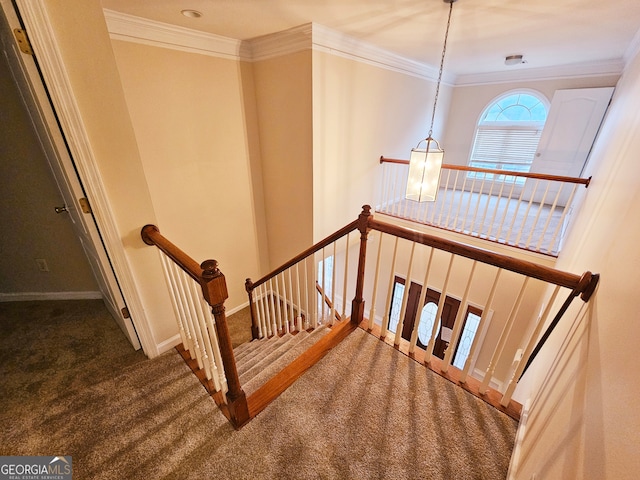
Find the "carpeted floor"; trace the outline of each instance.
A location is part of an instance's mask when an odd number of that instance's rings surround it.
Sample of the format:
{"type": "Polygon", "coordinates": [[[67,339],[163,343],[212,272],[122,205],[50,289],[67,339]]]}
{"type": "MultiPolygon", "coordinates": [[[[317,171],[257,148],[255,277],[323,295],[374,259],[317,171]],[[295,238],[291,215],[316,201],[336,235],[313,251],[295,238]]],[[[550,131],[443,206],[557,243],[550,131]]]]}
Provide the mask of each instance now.
{"type": "Polygon", "coordinates": [[[3,381],[0,390],[0,455],[73,455],[74,479],[277,479],[284,478],[367,479],[372,478],[505,479],[517,423],[359,329],[354,332],[242,430],[235,432],[176,353],[170,352],[150,361],[132,349],[99,301],[77,302],[0,303],[0,370],[3,381]]]}

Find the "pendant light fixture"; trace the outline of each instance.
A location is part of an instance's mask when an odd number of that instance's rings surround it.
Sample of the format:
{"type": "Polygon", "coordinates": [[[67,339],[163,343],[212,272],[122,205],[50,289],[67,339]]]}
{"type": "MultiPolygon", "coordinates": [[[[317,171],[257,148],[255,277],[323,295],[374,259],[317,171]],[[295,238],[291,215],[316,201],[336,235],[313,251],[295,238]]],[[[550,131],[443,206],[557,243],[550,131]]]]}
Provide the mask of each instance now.
{"type": "Polygon", "coordinates": [[[420,141],[416,147],[411,150],[409,172],[405,197],[410,200],[421,202],[435,201],[439,187],[441,168],[444,155],[444,151],[432,136],[436,110],[442,76],[448,36],[454,0],[442,0],[446,3],[450,3],[448,18],[435,94],[431,122],[427,138],[420,141]],[[424,141],[424,149],[419,148],[424,141]]]}

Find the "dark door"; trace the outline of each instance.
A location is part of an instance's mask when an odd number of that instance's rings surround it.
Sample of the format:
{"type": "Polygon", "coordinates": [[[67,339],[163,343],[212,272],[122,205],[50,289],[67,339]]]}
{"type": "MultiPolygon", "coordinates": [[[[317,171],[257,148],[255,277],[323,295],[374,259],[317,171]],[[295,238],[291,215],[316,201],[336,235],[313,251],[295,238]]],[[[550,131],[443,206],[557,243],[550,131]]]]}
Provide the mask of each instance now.
{"type": "MultiPolygon", "coordinates": [[[[427,290],[423,306],[419,308],[419,302],[422,286],[414,282],[411,282],[404,319],[402,337],[409,342],[417,318],[419,320],[417,346],[425,349],[430,338],[441,293],[431,289],[427,290]]],[[[450,334],[453,328],[458,310],[460,306],[460,301],[447,295],[444,305],[440,324],[434,344],[433,354],[440,358],[444,358],[444,354],[449,344],[450,334]]],[[[395,332],[396,320],[393,318],[400,314],[402,296],[405,286],[405,279],[397,276],[395,278],[393,297],[394,301],[391,308],[388,329],[395,332]]]]}

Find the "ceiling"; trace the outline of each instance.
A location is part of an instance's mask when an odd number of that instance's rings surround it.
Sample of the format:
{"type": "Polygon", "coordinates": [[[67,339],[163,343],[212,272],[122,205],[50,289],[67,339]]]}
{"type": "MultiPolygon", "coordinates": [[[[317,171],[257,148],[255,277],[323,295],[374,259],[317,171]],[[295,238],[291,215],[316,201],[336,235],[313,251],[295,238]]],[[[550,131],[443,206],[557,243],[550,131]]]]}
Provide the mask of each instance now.
{"type": "MultiPolygon", "coordinates": [[[[457,0],[454,4],[445,67],[447,74],[456,76],[500,72],[511,69],[553,68],[582,64],[593,65],[621,63],[640,46],[640,0],[618,0],[614,2],[603,0],[457,0]],[[512,54],[523,54],[527,63],[509,67],[504,65],[504,57],[512,54]]],[[[110,10],[241,40],[250,39],[312,22],[320,24],[399,55],[438,68],[450,4],[442,0],[102,0],[103,7],[110,10]],[[188,18],[180,14],[182,9],[194,9],[204,14],[201,18],[188,18]]]]}

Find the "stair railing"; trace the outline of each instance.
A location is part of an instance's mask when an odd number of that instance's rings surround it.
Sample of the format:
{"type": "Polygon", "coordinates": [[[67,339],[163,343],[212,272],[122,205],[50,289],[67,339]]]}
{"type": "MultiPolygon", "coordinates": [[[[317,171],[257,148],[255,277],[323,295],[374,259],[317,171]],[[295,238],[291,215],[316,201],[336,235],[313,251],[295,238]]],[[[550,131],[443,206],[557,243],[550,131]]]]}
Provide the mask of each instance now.
{"type": "Polygon", "coordinates": [[[399,319],[392,337],[393,344],[399,348],[404,339],[408,344],[408,354],[420,355],[418,347],[420,320],[415,321],[405,340],[404,320],[410,288],[405,288],[400,301],[393,299],[395,279],[398,275],[409,285],[416,283],[423,286],[417,305],[424,305],[428,289],[440,292],[437,307],[423,353],[424,363],[432,369],[455,379],[469,390],[481,396],[488,394],[491,386],[502,390],[499,404],[508,407],[518,381],[575,297],[588,301],[598,282],[598,275],[587,272],[577,275],[381,221],[371,215],[369,206],[364,206],[359,218],[254,283],[247,278],[246,287],[249,297],[253,326],[256,338],[294,329],[311,327],[324,321],[331,322],[342,308],[341,316],[375,331],[374,322],[378,324],[381,338],[389,340],[388,326],[394,307],[399,319]],[[458,345],[463,337],[467,311],[472,306],[481,310],[477,332],[485,331],[489,324],[497,321],[499,326],[488,343],[475,334],[463,365],[456,365],[457,374],[452,372],[458,345]],[[459,299],[460,306],[446,337],[443,359],[435,356],[436,341],[442,342],[445,335],[440,325],[449,298],[459,299]],[[480,382],[474,378],[478,373],[473,363],[481,351],[489,358],[480,382]],[[563,289],[568,292],[565,302],[553,315],[556,302],[563,289]],[[349,241],[349,235],[357,229],[361,232],[359,243],[349,241]],[[367,257],[367,243],[377,247],[375,254],[367,257]],[[537,318],[531,309],[540,305],[541,310],[537,318]],[[540,338],[540,333],[551,318],[550,326],[540,338]],[[543,297],[548,286],[553,287],[544,302],[543,297]],[[354,297],[350,311],[345,299],[354,297]],[[368,308],[365,310],[365,282],[368,308]],[[499,369],[501,378],[494,378],[499,369]]]}
{"type": "Polygon", "coordinates": [[[591,179],[443,164],[440,187],[436,202],[417,203],[405,199],[409,160],[380,157],[382,168],[381,184],[375,210],[380,213],[532,251],[556,256],[560,250],[562,238],[571,212],[578,200],[578,188],[582,185],[588,187],[591,179]]]}
{"type": "Polygon", "coordinates": [[[213,382],[213,389],[222,395],[215,400],[219,400],[227,407],[222,409],[237,429],[250,420],[245,393],[241,388],[226,318],[224,303],[228,297],[226,281],[215,260],[206,260],[199,264],[180,249],[160,234],[159,229],[153,225],[146,225],[141,232],[141,236],[146,245],[157,246],[166,282],[170,292],[175,315],[177,319],[183,347],[197,363],[198,367],[204,371],[207,379],[213,382]]]}
{"type": "Polygon", "coordinates": [[[504,366],[506,360],[511,368],[503,385],[500,405],[508,407],[518,381],[575,297],[580,296],[586,303],[597,286],[599,275],[586,272],[582,275],[577,275],[381,221],[370,216],[366,228],[378,232],[375,274],[371,274],[373,258],[369,262],[366,279],[374,284],[369,297],[368,328],[373,329],[375,320],[379,325],[381,339],[391,337],[396,348],[406,339],[409,354],[415,355],[420,326],[422,306],[426,304],[427,289],[439,291],[436,312],[429,329],[424,356],[425,364],[463,384],[468,383],[472,359],[480,348],[491,349],[491,343],[481,344],[481,335],[475,334],[463,366],[458,367],[460,371],[451,377],[450,371],[458,345],[461,339],[469,305],[476,305],[482,309],[477,332],[484,330],[491,314],[502,319],[502,328],[495,342],[482,381],[471,390],[481,396],[487,394],[498,365],[504,366]],[[418,301],[417,319],[409,333],[403,324],[411,288],[404,288],[401,299],[392,298],[397,276],[403,278],[406,286],[416,283],[422,286],[418,301]],[[515,347],[512,335],[515,326],[528,327],[535,316],[533,311],[522,308],[525,303],[531,308],[539,304],[547,286],[552,286],[549,298],[545,301],[529,336],[520,334],[515,347]],[[459,299],[460,303],[453,325],[449,325],[446,335],[441,325],[448,297],[459,299]],[[566,300],[557,311],[544,335],[540,338],[540,332],[548,324],[562,288],[568,291],[566,300]],[[443,359],[435,357],[434,349],[437,341],[446,342],[443,359]],[[398,313],[393,335],[388,331],[394,308],[398,313]],[[514,358],[519,345],[523,355],[512,365],[508,358],[514,358]],[[382,314],[378,316],[375,309],[381,306],[382,314]]]}
{"type": "Polygon", "coordinates": [[[273,271],[254,282],[249,277],[246,281],[245,287],[248,294],[252,323],[252,334],[254,339],[279,335],[292,331],[311,330],[322,324],[333,325],[335,321],[352,317],[352,321],[359,323],[362,319],[362,287],[363,275],[358,273],[364,268],[364,254],[351,253],[356,245],[354,231],[360,230],[360,247],[356,247],[359,253],[366,249],[366,223],[367,213],[314,245],[273,271]],[[353,300],[349,306],[347,299],[353,296],[353,300]]]}

